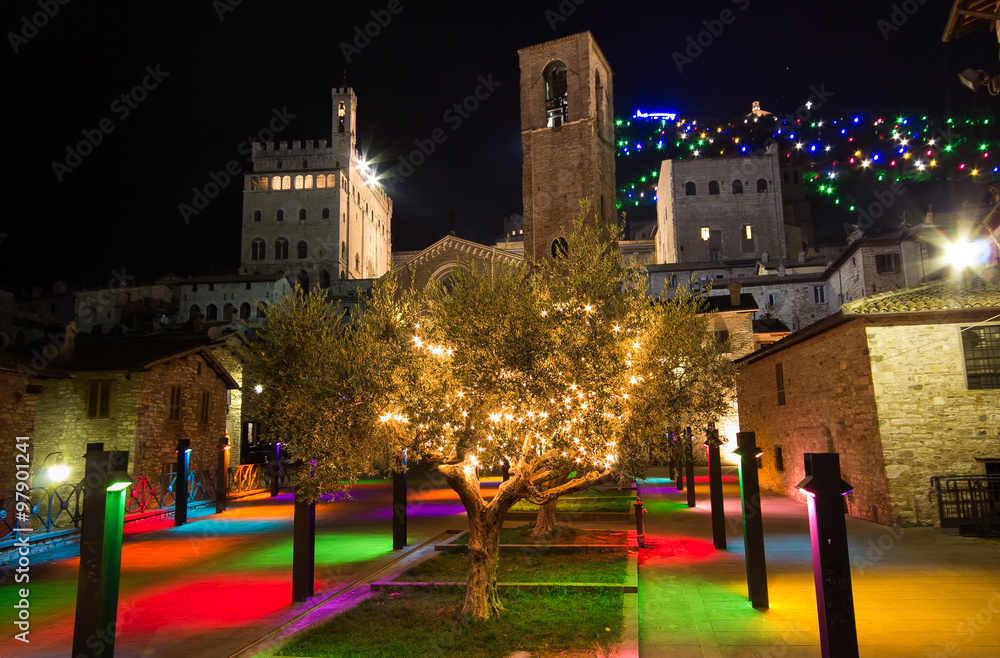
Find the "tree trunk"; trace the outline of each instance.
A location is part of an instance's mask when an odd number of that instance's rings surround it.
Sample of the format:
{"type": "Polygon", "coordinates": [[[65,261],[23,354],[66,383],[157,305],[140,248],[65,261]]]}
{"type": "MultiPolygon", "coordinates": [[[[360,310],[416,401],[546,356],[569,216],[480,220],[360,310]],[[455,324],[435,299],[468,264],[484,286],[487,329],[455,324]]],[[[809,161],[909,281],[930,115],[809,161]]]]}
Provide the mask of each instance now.
{"type": "Polygon", "coordinates": [[[481,514],[468,514],[469,540],[468,548],[469,570],[466,595],[462,612],[479,619],[487,619],[500,616],[500,612],[503,608],[498,595],[496,575],[498,562],[499,535],[503,524],[502,519],[498,524],[485,517],[493,515],[481,514]]]}
{"type": "Polygon", "coordinates": [[[534,526],[530,536],[535,539],[543,538],[550,535],[557,527],[555,516],[556,507],[559,499],[557,498],[539,506],[538,512],[534,526]]]}

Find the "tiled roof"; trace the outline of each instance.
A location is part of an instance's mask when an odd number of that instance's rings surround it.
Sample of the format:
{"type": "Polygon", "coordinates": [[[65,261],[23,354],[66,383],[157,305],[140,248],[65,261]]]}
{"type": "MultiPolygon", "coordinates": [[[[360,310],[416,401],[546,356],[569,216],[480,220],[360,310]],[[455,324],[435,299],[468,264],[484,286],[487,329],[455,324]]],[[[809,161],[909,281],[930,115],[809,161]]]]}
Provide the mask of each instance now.
{"type": "Polygon", "coordinates": [[[994,276],[989,279],[973,277],[957,282],[943,280],[873,295],[856,300],[843,305],[842,310],[849,314],[869,314],[932,311],[983,308],[1000,308],[1000,277],[994,276]]]}

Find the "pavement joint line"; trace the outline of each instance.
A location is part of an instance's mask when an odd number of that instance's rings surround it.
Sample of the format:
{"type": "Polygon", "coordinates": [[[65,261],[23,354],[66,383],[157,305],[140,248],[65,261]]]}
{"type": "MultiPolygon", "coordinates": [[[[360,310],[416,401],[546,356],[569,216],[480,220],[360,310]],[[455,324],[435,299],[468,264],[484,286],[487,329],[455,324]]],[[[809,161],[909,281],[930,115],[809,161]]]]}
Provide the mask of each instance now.
{"type": "Polygon", "coordinates": [[[398,556],[391,561],[351,583],[342,587],[324,599],[311,606],[283,624],[227,656],[227,658],[234,658],[245,655],[254,655],[247,653],[256,646],[261,644],[333,600],[340,597],[361,586],[366,582],[399,562],[423,549],[429,544],[438,541],[451,531],[445,531],[427,540],[398,556]]]}

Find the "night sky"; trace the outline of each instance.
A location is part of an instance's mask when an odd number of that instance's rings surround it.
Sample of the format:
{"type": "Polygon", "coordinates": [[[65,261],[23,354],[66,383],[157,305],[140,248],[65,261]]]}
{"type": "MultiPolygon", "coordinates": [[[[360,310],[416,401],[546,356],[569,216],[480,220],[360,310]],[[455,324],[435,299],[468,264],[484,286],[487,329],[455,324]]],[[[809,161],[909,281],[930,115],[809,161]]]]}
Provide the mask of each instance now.
{"type": "Polygon", "coordinates": [[[425,248],[454,227],[460,237],[490,243],[501,230],[503,216],[522,212],[517,49],[590,29],[612,66],[616,116],[631,115],[634,110],[673,111],[705,121],[744,115],[754,99],[776,114],[795,112],[817,89],[830,96],[814,117],[861,112],[916,112],[982,116],[997,112],[998,99],[962,88],[956,74],[966,67],[998,69],[996,36],[982,31],[946,45],[940,40],[951,2],[819,2],[744,0],[648,3],[596,0],[484,3],[407,1],[343,3],[224,0],[184,3],[156,1],[95,3],[11,2],[4,7],[3,115],[4,188],[12,202],[0,219],[0,285],[25,286],[64,279],[72,285],[104,286],[116,271],[147,280],[168,272],[185,275],[231,270],[239,264],[242,176],[238,176],[186,224],[178,208],[212,181],[211,172],[250,167],[244,141],[256,138],[277,113],[288,118],[275,140],[329,138],[331,123],[330,88],[347,82],[357,92],[359,145],[384,173],[437,128],[444,128],[449,138],[414,173],[394,187],[393,249],[425,248]],[[458,126],[444,112],[474,92],[482,77],[496,85],[488,98],[458,126]],[[104,125],[99,144],[78,161],[66,152],[104,125]],[[685,52],[700,33],[705,47],[685,52]],[[354,42],[364,28],[377,35],[354,42]],[[24,16],[45,25],[25,28],[24,16]],[[691,58],[678,68],[676,52],[691,58]],[[54,16],[40,18],[45,5],[54,16]]]}

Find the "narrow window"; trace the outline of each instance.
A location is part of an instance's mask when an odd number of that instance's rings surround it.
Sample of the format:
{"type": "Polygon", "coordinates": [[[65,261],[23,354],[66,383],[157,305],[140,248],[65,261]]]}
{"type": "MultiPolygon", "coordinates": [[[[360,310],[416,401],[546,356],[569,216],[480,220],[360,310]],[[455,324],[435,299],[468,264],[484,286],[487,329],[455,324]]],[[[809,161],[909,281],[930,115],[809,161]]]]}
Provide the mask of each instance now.
{"type": "Polygon", "coordinates": [[[560,61],[556,60],[549,63],[543,72],[545,91],[546,126],[550,128],[558,128],[568,121],[568,99],[567,66],[560,61]]]}
{"type": "Polygon", "coordinates": [[[775,452],[775,467],[778,472],[784,472],[784,465],[782,449],[779,445],[774,448],[775,452]]]}
{"type": "Polygon", "coordinates": [[[275,242],[275,259],[280,260],[288,259],[288,248],[289,244],[287,240],[288,239],[280,238],[275,242]]]}
{"type": "Polygon", "coordinates": [[[274,176],[272,179],[272,189],[275,190],[280,190],[281,188],[281,177],[279,176],[274,176]]]}
{"type": "Polygon", "coordinates": [[[696,184],[693,182],[687,182],[684,187],[686,196],[696,196],[696,184]]]}
{"type": "Polygon", "coordinates": [[[87,409],[87,418],[93,419],[110,417],[110,394],[111,382],[107,381],[99,381],[95,382],[89,382],[88,386],[87,409]]]}
{"type": "Polygon", "coordinates": [[[200,423],[208,423],[209,419],[210,399],[210,395],[209,391],[202,391],[201,395],[201,399],[199,419],[200,423]]]}
{"type": "Polygon", "coordinates": [[[291,175],[286,175],[282,177],[282,189],[285,190],[291,189],[291,175]]]}
{"type": "Polygon", "coordinates": [[[297,245],[297,259],[303,259],[307,258],[308,252],[308,246],[306,241],[300,241],[297,245]]]}
{"type": "Polygon", "coordinates": [[[246,320],[251,318],[251,306],[248,302],[243,302],[240,307],[240,318],[246,320]]]}
{"type": "Polygon", "coordinates": [[[360,257],[358,253],[356,253],[355,258],[355,270],[360,273],[360,257]]]}
{"type": "Polygon", "coordinates": [[[329,288],[331,284],[331,280],[329,272],[325,270],[321,270],[319,277],[319,283],[320,287],[324,289],[329,288]]]}
{"type": "Polygon", "coordinates": [[[327,187],[330,188],[334,188],[336,185],[336,181],[335,174],[332,174],[332,173],[327,175],[327,187]]]}
{"type": "Polygon", "coordinates": [[[207,308],[206,315],[207,313],[207,319],[215,322],[218,318],[218,309],[216,305],[210,304],[207,308]]]}
{"type": "Polygon", "coordinates": [[[738,180],[734,180],[732,184],[732,192],[734,195],[739,194],[743,194],[743,185],[742,181],[738,180]]]}
{"type": "Polygon", "coordinates": [[[276,214],[276,221],[281,222],[284,220],[284,214],[283,210],[279,209],[276,214]]]}
{"type": "Polygon", "coordinates": [[[296,175],[294,179],[294,189],[304,189],[304,179],[303,175],[296,175]]]}
{"type": "Polygon", "coordinates": [[[700,232],[700,236],[703,241],[708,241],[711,236],[711,232],[710,227],[702,226],[700,232]]]}
{"type": "Polygon", "coordinates": [[[720,195],[720,187],[718,181],[709,181],[709,195],[720,195]]]}
{"type": "Polygon", "coordinates": [[[316,175],[316,188],[326,188],[326,176],[322,174],[316,175]]]}
{"type": "Polygon", "coordinates": [[[255,210],[254,213],[253,218],[254,222],[261,222],[262,220],[262,212],[259,210],[255,210]]]}
{"type": "Polygon", "coordinates": [[[251,260],[264,260],[266,257],[266,243],[261,239],[256,239],[252,242],[251,249],[251,260]]]}
{"type": "Polygon", "coordinates": [[[766,179],[761,178],[756,181],[757,189],[757,193],[766,193],[768,190],[768,183],[766,179]]]}
{"type": "Polygon", "coordinates": [[[255,176],[250,178],[250,190],[257,190],[258,188],[258,178],[255,176]]]}
{"type": "Polygon", "coordinates": [[[822,304],[826,303],[825,286],[813,286],[814,303],[818,304],[822,304]]]}
{"type": "Polygon", "coordinates": [[[963,328],[961,331],[968,390],[1000,389],[1000,325],[988,325],[984,326],[963,328]]]}
{"type": "Polygon", "coordinates": [[[752,226],[750,225],[744,225],[741,237],[741,249],[743,253],[753,253],[755,249],[752,226]]]}
{"type": "Polygon", "coordinates": [[[263,191],[267,191],[269,186],[268,183],[269,183],[269,179],[265,176],[266,177],[261,177],[260,182],[260,187],[259,189],[263,191]]]}
{"type": "Polygon", "coordinates": [[[775,370],[777,393],[777,404],[780,406],[785,404],[785,389],[783,376],[782,363],[775,363],[775,370]]]}
{"type": "Polygon", "coordinates": [[[168,419],[171,420],[179,420],[181,412],[182,388],[179,386],[171,386],[170,395],[168,419]]]}
{"type": "Polygon", "coordinates": [[[304,185],[305,189],[312,189],[314,180],[312,175],[307,175],[305,176],[304,185]]]}
{"type": "Polygon", "coordinates": [[[302,208],[299,213],[299,220],[301,221],[306,220],[307,214],[307,213],[306,209],[302,208]]]}
{"type": "Polygon", "coordinates": [[[341,248],[341,258],[346,260],[347,256],[346,242],[342,241],[341,248]]]}
{"type": "Polygon", "coordinates": [[[322,213],[322,217],[323,219],[327,219],[330,217],[330,213],[329,208],[323,208],[322,213]]]}
{"type": "Polygon", "coordinates": [[[339,101],[338,106],[338,133],[345,133],[346,111],[346,105],[344,101],[339,101]]]}

